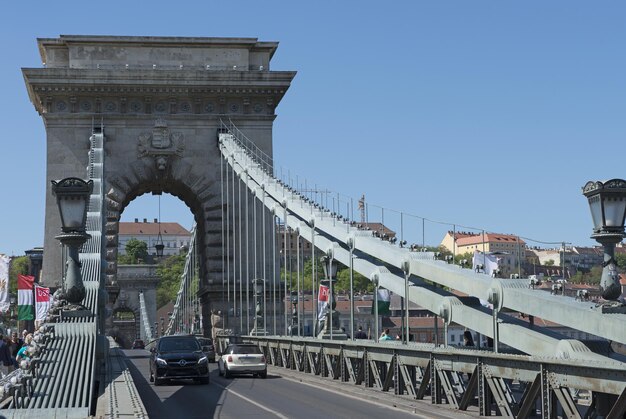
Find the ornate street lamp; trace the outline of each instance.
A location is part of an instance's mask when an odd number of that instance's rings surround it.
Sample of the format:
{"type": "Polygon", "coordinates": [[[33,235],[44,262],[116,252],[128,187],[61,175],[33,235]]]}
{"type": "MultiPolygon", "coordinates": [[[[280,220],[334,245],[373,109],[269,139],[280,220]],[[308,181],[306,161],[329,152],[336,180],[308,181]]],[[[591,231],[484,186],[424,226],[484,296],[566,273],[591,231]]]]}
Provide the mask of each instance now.
{"type": "MultiPolygon", "coordinates": [[[[320,281],[320,291],[324,287],[328,287],[328,304],[327,304],[323,329],[318,333],[318,338],[336,340],[347,340],[347,335],[339,329],[339,313],[335,310],[336,306],[336,300],[334,294],[334,284],[336,281],[336,277],[338,265],[332,254],[332,250],[329,250],[328,255],[323,256],[321,260],[326,279],[320,281]]],[[[320,299],[322,298],[320,292],[320,299]]]]}
{"type": "Polygon", "coordinates": [[[163,241],[161,233],[161,228],[160,224],[161,214],[160,208],[161,208],[160,204],[160,200],[161,196],[159,194],[158,203],[158,234],[155,246],[154,246],[156,251],[156,255],[159,259],[163,257],[164,247],[165,247],[163,241]]]}
{"type": "Polygon", "coordinates": [[[292,306],[292,324],[291,331],[290,335],[293,336],[297,334],[298,326],[298,293],[295,291],[291,291],[290,299],[292,306]],[[295,329],[295,333],[294,332],[295,329]]]}
{"type": "Polygon", "coordinates": [[[325,277],[329,279],[335,279],[337,274],[338,266],[338,265],[337,261],[333,258],[329,257],[325,255],[321,259],[325,277]]]}
{"type": "MultiPolygon", "coordinates": [[[[161,236],[160,231],[159,232],[156,244],[155,243],[156,255],[159,259],[160,258],[163,256],[164,248],[165,247],[161,236]]],[[[159,226],[159,231],[160,229],[160,224],[159,226]]]]}
{"type": "Polygon", "coordinates": [[[264,301],[265,279],[258,278],[253,280],[253,287],[255,302],[255,321],[253,330],[251,331],[251,335],[261,335],[265,336],[267,333],[265,327],[265,320],[263,316],[264,301]]]}
{"type": "Polygon", "coordinates": [[[85,181],[79,178],[72,177],[52,182],[52,192],[56,197],[61,219],[63,233],[55,237],[68,248],[68,258],[66,262],[66,273],[64,282],[65,299],[71,303],[77,305],[83,300],[86,294],[80,270],[79,251],[80,246],[90,237],[85,231],[86,219],[89,199],[93,186],[93,181],[85,181]]]}
{"type": "Polygon", "coordinates": [[[621,179],[612,179],[604,182],[596,181],[589,181],[583,188],[583,193],[588,199],[594,226],[591,237],[600,243],[604,250],[604,260],[600,288],[602,298],[615,301],[622,294],[617,269],[617,264],[614,258],[614,250],[617,243],[621,242],[624,236],[624,223],[626,215],[626,181],[621,179]]]}

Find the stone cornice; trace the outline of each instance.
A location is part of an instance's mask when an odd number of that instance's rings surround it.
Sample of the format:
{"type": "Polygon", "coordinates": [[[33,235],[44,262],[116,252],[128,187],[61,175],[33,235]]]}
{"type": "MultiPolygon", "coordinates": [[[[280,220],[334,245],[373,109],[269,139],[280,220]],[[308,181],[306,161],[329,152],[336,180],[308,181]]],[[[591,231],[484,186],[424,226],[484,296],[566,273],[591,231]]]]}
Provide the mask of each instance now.
{"type": "Polygon", "coordinates": [[[62,112],[77,113],[122,113],[149,114],[153,113],[174,114],[180,113],[203,114],[272,113],[288,89],[295,72],[263,72],[209,71],[201,72],[181,70],[177,71],[158,70],[118,72],[94,70],[66,69],[22,69],[32,103],[40,113],[62,112]]]}
{"type": "Polygon", "coordinates": [[[23,68],[22,70],[26,83],[30,85],[73,85],[132,86],[155,86],[170,85],[181,87],[228,86],[282,88],[286,90],[297,73],[293,71],[232,71],[210,70],[134,70],[130,69],[125,71],[113,70],[56,68],[23,68]]]}

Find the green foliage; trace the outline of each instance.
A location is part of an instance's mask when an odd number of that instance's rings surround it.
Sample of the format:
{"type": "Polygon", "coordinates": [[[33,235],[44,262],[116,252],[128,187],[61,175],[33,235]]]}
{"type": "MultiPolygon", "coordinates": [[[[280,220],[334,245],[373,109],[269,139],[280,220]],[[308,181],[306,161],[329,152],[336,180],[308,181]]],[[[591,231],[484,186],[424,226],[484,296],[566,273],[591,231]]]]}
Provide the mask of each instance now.
{"type": "Polygon", "coordinates": [[[29,261],[27,256],[19,256],[11,259],[9,276],[9,293],[17,293],[17,278],[18,274],[27,275],[29,271],[29,261]]]}
{"type": "Polygon", "coordinates": [[[603,268],[600,266],[595,266],[591,268],[590,272],[587,276],[587,278],[586,282],[590,283],[591,284],[600,284],[602,273],[603,268]]]}
{"type": "Polygon", "coordinates": [[[466,267],[472,267],[472,263],[474,255],[472,252],[468,252],[461,254],[457,254],[455,257],[455,264],[460,265],[462,260],[465,260],[467,264],[466,267]]]}
{"type": "Polygon", "coordinates": [[[127,243],[125,247],[126,255],[119,255],[118,262],[121,264],[144,264],[148,256],[147,243],[143,241],[132,238],[127,243]]]}
{"type": "Polygon", "coordinates": [[[620,270],[625,271],[626,269],[626,254],[620,253],[619,253],[615,255],[615,259],[620,270]]]}
{"type": "Polygon", "coordinates": [[[157,268],[157,274],[159,278],[159,282],[157,286],[157,307],[159,308],[171,301],[174,301],[180,286],[180,278],[184,270],[185,260],[185,256],[179,255],[173,255],[162,261],[157,268]]]}
{"type": "Polygon", "coordinates": [[[583,271],[578,271],[570,278],[570,282],[575,283],[586,283],[594,285],[598,285],[600,283],[602,271],[602,266],[596,266],[591,268],[590,272],[586,273],[582,272],[583,271]]]}
{"type": "MultiPolygon", "coordinates": [[[[313,279],[313,264],[311,258],[305,260],[303,268],[300,272],[301,288],[307,291],[312,290],[313,279]]],[[[337,281],[334,286],[337,292],[349,291],[349,268],[339,263],[337,275],[337,281]]],[[[366,277],[354,271],[353,279],[355,292],[366,291],[373,291],[374,287],[373,283],[366,277]]],[[[297,269],[294,262],[291,272],[287,270],[281,270],[281,280],[286,281],[290,289],[296,289],[298,280],[297,269]]],[[[319,280],[324,279],[324,272],[322,264],[318,258],[316,258],[315,275],[319,285],[319,280]]]]}
{"type": "MultiPolygon", "coordinates": [[[[367,291],[372,292],[375,287],[372,281],[368,278],[355,271],[353,273],[353,278],[354,292],[362,292],[367,291]]],[[[349,292],[350,288],[350,272],[348,268],[338,271],[337,276],[337,281],[335,285],[337,292],[349,292]]]]}
{"type": "Polygon", "coordinates": [[[570,281],[570,282],[579,284],[585,282],[585,276],[582,271],[578,271],[573,275],[571,276],[570,281]]]}
{"type": "Polygon", "coordinates": [[[544,264],[544,266],[553,266],[555,265],[555,261],[551,259],[549,260],[547,260],[544,264]]]}

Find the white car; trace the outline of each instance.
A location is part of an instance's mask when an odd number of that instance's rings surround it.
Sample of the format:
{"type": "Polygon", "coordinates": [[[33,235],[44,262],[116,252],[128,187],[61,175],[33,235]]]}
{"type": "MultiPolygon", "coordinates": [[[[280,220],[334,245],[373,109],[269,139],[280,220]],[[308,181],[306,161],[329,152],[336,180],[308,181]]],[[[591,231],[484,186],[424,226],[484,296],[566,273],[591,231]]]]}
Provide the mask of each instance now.
{"type": "Polygon", "coordinates": [[[251,374],[263,378],[267,378],[267,365],[265,357],[257,345],[251,344],[238,343],[228,345],[225,350],[218,359],[218,369],[219,375],[228,378],[235,374],[251,374]]]}

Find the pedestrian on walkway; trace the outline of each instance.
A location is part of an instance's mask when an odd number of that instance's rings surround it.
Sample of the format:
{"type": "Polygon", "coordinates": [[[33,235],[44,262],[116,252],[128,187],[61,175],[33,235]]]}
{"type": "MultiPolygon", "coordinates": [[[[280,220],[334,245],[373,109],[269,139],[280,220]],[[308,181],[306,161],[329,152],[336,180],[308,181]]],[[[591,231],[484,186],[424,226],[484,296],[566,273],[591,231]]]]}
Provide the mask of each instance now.
{"type": "Polygon", "coordinates": [[[12,363],[10,350],[8,345],[6,341],[2,335],[0,335],[0,371],[4,376],[9,372],[8,370],[12,363]]]}
{"type": "Polygon", "coordinates": [[[390,337],[390,332],[388,328],[385,328],[379,339],[379,341],[393,340],[392,339],[391,335],[390,337]]]}
{"type": "Polygon", "coordinates": [[[359,326],[357,331],[355,334],[355,339],[366,339],[368,338],[366,333],[362,330],[362,326],[359,326]]]}
{"type": "Polygon", "coordinates": [[[9,343],[9,349],[10,349],[12,365],[10,366],[9,371],[10,372],[19,366],[16,359],[18,351],[21,349],[24,343],[22,339],[18,335],[18,331],[13,331],[11,335],[11,339],[9,343]]]}

